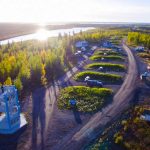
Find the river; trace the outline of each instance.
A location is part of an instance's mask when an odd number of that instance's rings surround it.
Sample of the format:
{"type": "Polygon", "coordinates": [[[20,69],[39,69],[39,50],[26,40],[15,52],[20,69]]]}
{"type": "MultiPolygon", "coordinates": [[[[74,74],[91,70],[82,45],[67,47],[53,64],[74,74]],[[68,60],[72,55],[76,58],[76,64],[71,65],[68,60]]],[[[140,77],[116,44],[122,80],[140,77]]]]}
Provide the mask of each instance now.
{"type": "Polygon", "coordinates": [[[62,29],[52,30],[38,29],[40,30],[36,32],[36,33],[24,35],[15,37],[0,41],[0,44],[3,45],[8,43],[9,41],[9,43],[23,41],[32,40],[34,39],[37,40],[35,39],[40,40],[45,40],[50,37],[57,37],[60,33],[63,37],[64,34],[68,34],[73,35],[73,33],[79,33],[81,31],[86,31],[91,29],[95,29],[92,27],[82,27],[84,28],[80,27],[82,28],[78,28],[62,29]]]}

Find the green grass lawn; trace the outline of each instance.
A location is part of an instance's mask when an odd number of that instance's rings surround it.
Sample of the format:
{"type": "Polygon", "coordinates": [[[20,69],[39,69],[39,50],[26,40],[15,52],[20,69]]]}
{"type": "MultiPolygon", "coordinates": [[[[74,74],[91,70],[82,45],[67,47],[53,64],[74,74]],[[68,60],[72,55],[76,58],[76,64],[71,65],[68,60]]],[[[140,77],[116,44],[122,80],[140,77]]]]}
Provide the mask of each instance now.
{"type": "Polygon", "coordinates": [[[72,86],[62,89],[58,98],[58,108],[61,109],[71,109],[69,102],[70,99],[76,99],[77,103],[77,107],[78,111],[87,112],[93,112],[99,110],[112,100],[113,91],[111,89],[101,88],[91,88],[84,86],[72,86]]]}
{"type": "Polygon", "coordinates": [[[125,66],[123,65],[118,64],[104,63],[94,63],[90,64],[86,66],[85,65],[85,69],[90,69],[88,70],[94,69],[98,69],[99,67],[103,67],[103,70],[106,71],[113,71],[120,72],[125,71],[125,66]]]}
{"type": "Polygon", "coordinates": [[[105,52],[107,55],[122,55],[119,53],[111,50],[109,51],[97,51],[93,54],[98,55],[104,55],[105,52]]]}
{"type": "Polygon", "coordinates": [[[108,61],[124,61],[124,58],[122,56],[110,55],[106,56],[100,55],[94,55],[90,57],[90,60],[98,61],[102,60],[103,57],[105,62],[105,60],[108,61]]]}
{"type": "Polygon", "coordinates": [[[106,84],[119,84],[123,82],[121,81],[123,81],[121,76],[119,75],[112,74],[102,73],[89,71],[85,71],[83,72],[77,73],[74,77],[74,78],[76,81],[80,81],[83,82],[86,76],[91,76],[89,77],[93,80],[96,79],[94,80],[99,80],[105,83],[106,84]]]}

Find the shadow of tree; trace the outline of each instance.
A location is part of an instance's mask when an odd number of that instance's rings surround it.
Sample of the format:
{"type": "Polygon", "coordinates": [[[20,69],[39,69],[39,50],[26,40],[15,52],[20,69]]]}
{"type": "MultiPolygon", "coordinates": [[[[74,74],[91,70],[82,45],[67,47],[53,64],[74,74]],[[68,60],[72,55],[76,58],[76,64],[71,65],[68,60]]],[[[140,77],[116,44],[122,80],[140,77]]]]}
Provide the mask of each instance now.
{"type": "Polygon", "coordinates": [[[77,107],[74,107],[73,110],[73,112],[75,120],[78,124],[82,124],[82,121],[80,117],[80,114],[77,107]]]}

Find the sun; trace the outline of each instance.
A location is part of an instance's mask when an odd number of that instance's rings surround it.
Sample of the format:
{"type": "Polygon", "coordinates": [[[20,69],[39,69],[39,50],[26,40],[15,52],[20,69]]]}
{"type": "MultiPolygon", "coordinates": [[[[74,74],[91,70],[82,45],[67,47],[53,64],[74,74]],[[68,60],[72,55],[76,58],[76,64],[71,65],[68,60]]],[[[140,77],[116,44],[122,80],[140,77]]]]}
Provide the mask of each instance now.
{"type": "Polygon", "coordinates": [[[39,29],[35,35],[37,37],[34,37],[38,40],[44,41],[47,40],[48,36],[48,31],[45,29],[39,29]]]}

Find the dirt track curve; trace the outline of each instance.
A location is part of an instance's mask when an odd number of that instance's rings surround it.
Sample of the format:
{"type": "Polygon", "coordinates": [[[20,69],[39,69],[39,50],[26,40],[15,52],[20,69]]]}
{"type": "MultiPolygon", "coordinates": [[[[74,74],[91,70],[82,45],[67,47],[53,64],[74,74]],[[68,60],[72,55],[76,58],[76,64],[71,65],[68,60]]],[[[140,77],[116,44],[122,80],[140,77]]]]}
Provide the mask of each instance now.
{"type": "Polygon", "coordinates": [[[114,97],[113,102],[105,108],[100,112],[96,113],[85,126],[84,126],[76,133],[70,138],[65,138],[52,149],[55,150],[60,150],[60,146],[61,148],[61,150],[79,150],[83,149],[85,145],[86,145],[90,142],[95,138],[96,138],[98,134],[100,134],[104,127],[114,119],[121,114],[122,111],[126,109],[129,105],[130,100],[132,99],[135,92],[136,86],[137,85],[136,82],[138,74],[137,65],[136,66],[136,61],[130,49],[123,43],[123,47],[126,52],[127,52],[128,58],[128,72],[124,81],[124,82],[119,90],[114,97]]]}

